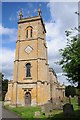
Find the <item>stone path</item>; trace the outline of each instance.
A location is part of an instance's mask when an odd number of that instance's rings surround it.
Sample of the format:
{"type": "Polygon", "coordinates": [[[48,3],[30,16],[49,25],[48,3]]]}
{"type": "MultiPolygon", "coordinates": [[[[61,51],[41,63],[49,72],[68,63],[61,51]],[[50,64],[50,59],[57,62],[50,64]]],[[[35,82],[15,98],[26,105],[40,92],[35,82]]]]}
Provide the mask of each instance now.
{"type": "Polygon", "coordinates": [[[8,110],[3,107],[2,108],[2,119],[0,120],[21,120],[21,118],[18,118],[20,117],[15,114],[17,113],[14,113],[8,110]]]}

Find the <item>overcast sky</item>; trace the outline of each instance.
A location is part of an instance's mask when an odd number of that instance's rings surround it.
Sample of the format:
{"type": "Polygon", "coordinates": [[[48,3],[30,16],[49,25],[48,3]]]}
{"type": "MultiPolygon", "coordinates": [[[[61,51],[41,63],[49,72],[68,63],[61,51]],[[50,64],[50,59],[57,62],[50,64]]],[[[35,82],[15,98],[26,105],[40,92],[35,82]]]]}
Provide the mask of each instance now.
{"type": "MultiPolygon", "coordinates": [[[[10,3],[6,2],[7,3],[2,3],[2,24],[0,20],[0,44],[1,42],[1,34],[2,36],[2,56],[0,53],[0,64],[2,64],[2,71],[5,76],[5,78],[12,79],[13,75],[14,57],[16,43],[17,37],[17,30],[18,14],[20,9],[22,9],[24,17],[28,17],[28,15],[32,16],[36,16],[37,14],[37,10],[39,5],[41,7],[43,20],[45,21],[46,31],[47,29],[46,38],[48,48],[48,52],[49,64],[51,68],[52,66],[58,76],[58,80],[62,83],[68,84],[67,80],[66,79],[62,74],[63,74],[62,70],[60,66],[55,64],[55,62],[59,61],[61,58],[60,54],[59,53],[59,49],[63,49],[66,45],[65,29],[66,30],[71,30],[69,29],[76,27],[78,23],[78,19],[76,14],[75,13],[77,10],[78,12],[78,3],[76,2],[39,2],[31,3],[33,2],[28,3],[30,2],[23,3],[17,2],[10,3]]],[[[0,52],[1,50],[1,44],[0,46],[0,52]]]]}

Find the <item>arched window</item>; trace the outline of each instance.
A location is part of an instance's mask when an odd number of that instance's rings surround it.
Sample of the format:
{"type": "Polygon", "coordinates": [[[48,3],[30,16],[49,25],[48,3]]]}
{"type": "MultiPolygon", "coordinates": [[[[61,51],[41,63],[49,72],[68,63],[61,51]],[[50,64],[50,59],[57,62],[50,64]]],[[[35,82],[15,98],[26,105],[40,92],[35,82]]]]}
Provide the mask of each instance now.
{"type": "Polygon", "coordinates": [[[32,26],[28,26],[26,29],[26,38],[31,38],[33,35],[33,30],[32,26]]]}
{"type": "Polygon", "coordinates": [[[28,38],[28,30],[26,30],[26,38],[28,38]]]}
{"type": "Polygon", "coordinates": [[[30,32],[31,30],[30,37],[32,37],[32,29],[31,28],[30,32]]]}
{"type": "Polygon", "coordinates": [[[26,77],[31,77],[30,68],[31,70],[31,65],[32,64],[28,63],[26,65],[26,77]]]}

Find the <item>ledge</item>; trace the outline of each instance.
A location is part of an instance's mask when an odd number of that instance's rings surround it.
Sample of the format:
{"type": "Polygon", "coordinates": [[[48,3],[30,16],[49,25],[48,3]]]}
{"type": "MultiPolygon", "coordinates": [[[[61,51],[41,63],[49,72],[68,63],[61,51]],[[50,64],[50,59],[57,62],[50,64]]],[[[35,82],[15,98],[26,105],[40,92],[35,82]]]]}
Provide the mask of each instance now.
{"type": "Polygon", "coordinates": [[[31,78],[33,77],[25,77],[27,78],[23,78],[23,80],[33,79],[31,78]]]}

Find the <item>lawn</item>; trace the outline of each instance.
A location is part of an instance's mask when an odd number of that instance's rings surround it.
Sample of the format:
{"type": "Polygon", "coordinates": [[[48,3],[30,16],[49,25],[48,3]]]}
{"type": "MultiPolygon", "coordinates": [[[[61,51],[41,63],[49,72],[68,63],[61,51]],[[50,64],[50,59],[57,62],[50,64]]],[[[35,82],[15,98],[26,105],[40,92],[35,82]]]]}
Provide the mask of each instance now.
{"type": "Polygon", "coordinates": [[[34,120],[32,119],[36,117],[34,115],[36,111],[40,111],[41,115],[40,114],[40,118],[44,118],[45,117],[41,111],[41,108],[37,106],[35,107],[17,107],[13,108],[8,106],[5,106],[6,108],[12,111],[17,113],[17,116],[18,114],[21,118],[25,118],[22,120],[34,120]]]}
{"type": "Polygon", "coordinates": [[[33,107],[20,107],[12,108],[8,106],[5,106],[6,108],[12,111],[17,113],[22,119],[23,117],[23,120],[32,120],[37,117],[34,116],[34,115],[36,111],[40,111],[41,114],[38,118],[45,120],[47,119],[48,120],[59,120],[57,119],[62,120],[70,120],[68,119],[73,120],[79,120],[80,116],[80,108],[78,106],[77,102],[77,98],[75,97],[73,98],[71,98],[71,102],[73,105],[74,111],[74,115],[70,116],[64,116],[63,114],[63,110],[54,110],[47,116],[41,112],[41,108],[39,106],[33,107]]]}

